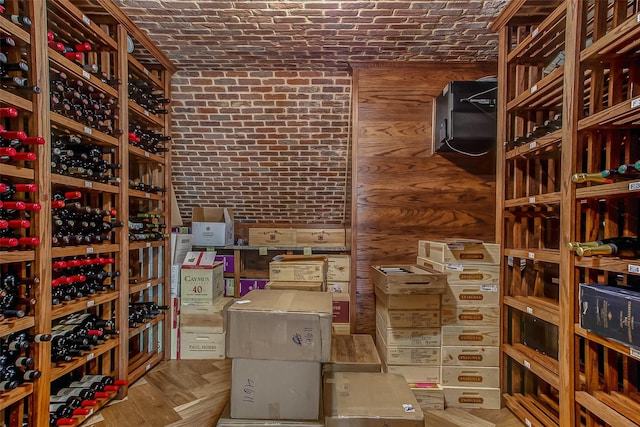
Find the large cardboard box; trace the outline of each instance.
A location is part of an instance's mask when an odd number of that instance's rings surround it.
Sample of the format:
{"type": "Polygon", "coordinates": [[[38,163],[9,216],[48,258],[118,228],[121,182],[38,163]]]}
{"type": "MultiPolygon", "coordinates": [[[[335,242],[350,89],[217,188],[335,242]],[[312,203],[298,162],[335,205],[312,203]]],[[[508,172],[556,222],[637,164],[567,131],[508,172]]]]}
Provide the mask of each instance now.
{"type": "Polygon", "coordinates": [[[323,362],[329,361],[331,356],[332,308],[331,294],[324,292],[311,292],[292,290],[253,290],[233,304],[228,308],[228,330],[229,334],[228,357],[280,360],[297,360],[323,362]]]}
{"type": "Polygon", "coordinates": [[[449,285],[468,284],[472,283],[483,284],[491,284],[498,285],[500,282],[500,265],[496,264],[445,264],[434,261],[427,258],[417,257],[417,265],[427,267],[439,272],[446,273],[449,285]]]}
{"type": "Polygon", "coordinates": [[[330,372],[381,372],[381,360],[379,356],[372,336],[368,334],[348,334],[344,335],[335,335],[332,337],[331,354],[331,360],[323,365],[323,370],[325,373],[330,372]]]}
{"type": "Polygon", "coordinates": [[[371,266],[371,279],[376,287],[380,289],[383,293],[390,294],[414,295],[435,294],[444,294],[447,286],[446,275],[427,268],[416,265],[385,265],[383,266],[371,266]]]}
{"type": "Polygon", "coordinates": [[[418,257],[425,258],[443,264],[500,264],[500,244],[486,243],[479,240],[471,239],[455,239],[431,240],[418,240],[418,257]]]}
{"type": "Polygon", "coordinates": [[[343,255],[337,254],[339,255],[332,255],[328,256],[328,263],[327,280],[337,282],[349,282],[351,279],[351,272],[350,263],[351,265],[350,255],[345,254],[343,255]]]}
{"type": "Polygon", "coordinates": [[[375,290],[376,302],[381,303],[388,309],[403,309],[410,310],[414,309],[435,310],[439,310],[441,306],[441,295],[404,295],[386,294],[376,286],[375,290]]]}
{"type": "Polygon", "coordinates": [[[234,218],[232,209],[226,208],[211,208],[195,207],[192,211],[192,224],[193,246],[225,246],[234,244],[234,218]]]}
{"type": "Polygon", "coordinates": [[[271,419],[245,419],[247,418],[237,419],[231,418],[230,411],[230,403],[228,400],[215,427],[267,427],[276,425],[279,427],[324,427],[324,416],[322,411],[322,407],[320,404],[320,417],[316,420],[281,420],[275,421],[271,419]]]}
{"type": "Polygon", "coordinates": [[[232,362],[231,395],[231,418],[285,420],[317,420],[319,416],[319,408],[321,384],[321,363],[310,361],[263,360],[234,358],[232,362]]]}
{"type": "Polygon", "coordinates": [[[381,427],[385,426],[402,427],[424,427],[424,415],[415,397],[402,376],[385,373],[351,372],[336,372],[326,377],[324,391],[324,406],[326,427],[381,427]]]}
{"type": "Polygon", "coordinates": [[[214,260],[215,256],[215,252],[189,252],[186,257],[181,269],[181,303],[184,305],[212,305],[217,298],[223,297],[224,293],[223,268],[223,264],[214,260]]]}
{"type": "Polygon", "coordinates": [[[582,328],[607,338],[635,347],[640,349],[640,292],[608,286],[584,284],[580,284],[579,296],[580,300],[580,324],[582,328]]]}

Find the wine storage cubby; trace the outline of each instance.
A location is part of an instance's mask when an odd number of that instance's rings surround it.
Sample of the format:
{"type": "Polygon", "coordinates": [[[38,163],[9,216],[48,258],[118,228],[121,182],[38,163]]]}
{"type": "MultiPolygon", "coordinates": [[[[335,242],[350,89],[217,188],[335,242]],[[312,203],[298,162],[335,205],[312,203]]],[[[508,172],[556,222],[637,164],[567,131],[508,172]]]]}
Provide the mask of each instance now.
{"type": "MultiPolygon", "coordinates": [[[[499,99],[498,201],[499,239],[503,247],[502,371],[504,402],[527,426],[630,426],[639,424],[640,404],[639,347],[608,337],[604,329],[596,331],[583,327],[582,317],[594,312],[582,295],[583,284],[640,292],[640,252],[638,214],[640,206],[640,151],[638,123],[640,116],[640,63],[636,45],[640,32],[640,6],[637,1],[613,0],[524,1],[510,3],[494,25],[500,36],[499,99]]],[[[618,326],[624,330],[628,320],[618,326]]]]}
{"type": "Polygon", "coordinates": [[[0,18],[0,358],[3,382],[0,392],[0,423],[7,426],[78,425],[112,398],[127,394],[127,386],[164,358],[169,331],[164,320],[164,304],[169,297],[168,241],[165,228],[170,224],[168,205],[170,182],[170,77],[176,68],[110,0],[85,1],[53,0],[49,1],[5,0],[0,18]]]}

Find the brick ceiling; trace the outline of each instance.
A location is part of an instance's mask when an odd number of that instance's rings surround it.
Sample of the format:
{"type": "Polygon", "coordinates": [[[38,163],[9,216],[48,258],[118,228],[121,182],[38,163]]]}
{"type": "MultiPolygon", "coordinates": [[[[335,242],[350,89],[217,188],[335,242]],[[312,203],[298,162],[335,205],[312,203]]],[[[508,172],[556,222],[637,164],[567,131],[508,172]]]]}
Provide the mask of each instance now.
{"type": "Polygon", "coordinates": [[[349,62],[392,61],[491,61],[497,58],[497,37],[488,27],[506,4],[507,0],[412,1],[392,0],[383,1],[297,0],[259,1],[173,0],[114,0],[139,27],[141,27],[178,67],[184,69],[245,70],[346,70],[349,62]]]}

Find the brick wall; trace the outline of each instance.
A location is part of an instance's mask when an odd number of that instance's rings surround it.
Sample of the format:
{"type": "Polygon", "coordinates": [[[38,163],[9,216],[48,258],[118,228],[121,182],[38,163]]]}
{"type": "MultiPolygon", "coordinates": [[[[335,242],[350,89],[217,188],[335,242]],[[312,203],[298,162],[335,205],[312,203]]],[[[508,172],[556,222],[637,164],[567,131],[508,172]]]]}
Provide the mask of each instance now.
{"type": "Polygon", "coordinates": [[[347,72],[275,71],[203,71],[183,70],[174,75],[172,82],[173,184],[183,220],[190,223],[192,206],[232,207],[237,221],[246,222],[342,223],[350,210],[350,200],[344,201],[350,191],[345,191],[349,147],[348,143],[351,77],[347,72]]]}

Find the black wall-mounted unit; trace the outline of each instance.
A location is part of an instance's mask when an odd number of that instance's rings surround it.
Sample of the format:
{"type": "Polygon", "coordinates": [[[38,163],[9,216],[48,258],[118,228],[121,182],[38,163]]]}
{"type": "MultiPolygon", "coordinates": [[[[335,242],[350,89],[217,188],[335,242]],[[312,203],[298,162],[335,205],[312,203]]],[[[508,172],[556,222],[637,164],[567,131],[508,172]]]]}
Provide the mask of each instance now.
{"type": "Polygon", "coordinates": [[[496,125],[497,82],[493,80],[480,80],[478,81],[451,81],[443,90],[442,94],[437,97],[435,103],[434,142],[434,152],[442,152],[459,151],[471,154],[479,154],[493,149],[496,143],[496,125]]]}

